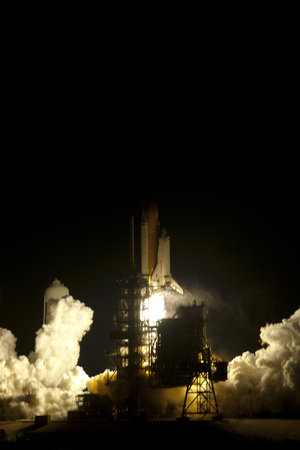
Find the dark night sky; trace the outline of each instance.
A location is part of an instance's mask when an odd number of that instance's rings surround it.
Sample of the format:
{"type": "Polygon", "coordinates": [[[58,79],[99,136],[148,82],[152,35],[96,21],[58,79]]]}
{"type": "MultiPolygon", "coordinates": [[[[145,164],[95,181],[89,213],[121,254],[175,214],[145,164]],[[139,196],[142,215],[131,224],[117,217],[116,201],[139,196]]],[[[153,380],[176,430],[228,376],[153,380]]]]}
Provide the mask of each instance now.
{"type": "Polygon", "coordinates": [[[161,223],[171,235],[171,270],[174,278],[197,298],[204,289],[214,300],[209,316],[208,331],[216,352],[228,358],[259,346],[259,328],[269,321],[278,321],[294,312],[299,306],[299,210],[298,162],[295,154],[299,147],[299,125],[293,111],[298,94],[297,66],[291,45],[284,46],[280,35],[263,36],[254,41],[252,29],[244,38],[230,31],[213,41],[211,32],[198,49],[179,41],[165,48],[160,41],[146,40],[141,53],[135,46],[121,42],[92,46],[93,38],[84,46],[80,39],[65,47],[59,37],[55,41],[52,34],[40,44],[29,32],[9,45],[3,59],[5,69],[2,74],[3,97],[1,178],[1,217],[0,326],[8,328],[18,337],[17,349],[20,354],[28,354],[34,347],[35,333],[41,325],[44,291],[56,276],[70,289],[70,293],[94,310],[94,324],[81,343],[80,363],[91,376],[105,368],[104,350],[110,347],[109,337],[116,296],[115,277],[126,269],[129,259],[129,216],[136,217],[138,243],[141,208],[146,195],[152,194],[157,201],[161,223]]]}

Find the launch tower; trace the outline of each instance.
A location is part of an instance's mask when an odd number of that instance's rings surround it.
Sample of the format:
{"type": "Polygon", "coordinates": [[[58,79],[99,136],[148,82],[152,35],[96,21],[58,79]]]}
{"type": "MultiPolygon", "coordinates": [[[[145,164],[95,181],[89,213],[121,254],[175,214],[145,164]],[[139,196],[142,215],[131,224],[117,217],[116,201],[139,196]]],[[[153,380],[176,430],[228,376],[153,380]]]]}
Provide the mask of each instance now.
{"type": "Polygon", "coordinates": [[[165,318],[163,314],[153,315],[159,306],[163,305],[166,297],[183,293],[182,287],[172,278],[170,267],[170,239],[165,230],[160,228],[156,203],[152,200],[143,205],[141,227],[141,273],[137,272],[134,259],[134,234],[133,219],[131,219],[131,269],[127,275],[118,276],[117,283],[119,293],[111,337],[114,347],[110,357],[118,379],[127,385],[128,396],[124,403],[116,406],[119,414],[127,413],[132,416],[139,415],[140,407],[139,388],[141,377],[146,378],[152,388],[186,387],[182,411],[182,416],[197,414],[200,418],[209,415],[219,416],[213,382],[225,380],[227,376],[227,363],[222,361],[213,354],[206,340],[206,309],[204,303],[181,307],[173,318],[165,318]]]}
{"type": "Polygon", "coordinates": [[[126,401],[117,405],[117,410],[120,415],[127,413],[131,416],[139,416],[139,403],[138,382],[140,377],[144,375],[147,367],[149,358],[148,325],[146,318],[146,300],[149,296],[149,280],[136,271],[134,255],[134,221],[131,217],[130,224],[130,247],[131,269],[128,274],[119,276],[116,281],[119,294],[117,299],[116,312],[113,319],[113,329],[111,332],[111,338],[114,344],[114,348],[110,355],[112,363],[112,367],[116,372],[117,380],[123,380],[126,384],[128,395],[126,401]]]}

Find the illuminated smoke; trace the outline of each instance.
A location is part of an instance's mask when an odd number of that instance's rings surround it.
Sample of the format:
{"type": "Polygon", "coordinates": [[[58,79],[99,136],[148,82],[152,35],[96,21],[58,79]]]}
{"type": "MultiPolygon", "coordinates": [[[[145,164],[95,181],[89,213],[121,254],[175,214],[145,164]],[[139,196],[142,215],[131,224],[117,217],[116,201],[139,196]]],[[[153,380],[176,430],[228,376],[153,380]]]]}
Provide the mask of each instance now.
{"type": "Polygon", "coordinates": [[[5,359],[11,358],[16,356],[15,348],[17,339],[15,337],[11,332],[11,331],[6,329],[0,328],[0,340],[1,344],[0,349],[0,360],[5,359]]]}
{"type": "Polygon", "coordinates": [[[92,324],[93,311],[81,302],[70,296],[62,299],[51,306],[50,319],[48,324],[44,324],[37,332],[35,347],[35,351],[28,356],[17,356],[15,349],[16,339],[10,331],[5,329],[0,329],[0,419],[8,419],[30,418],[36,415],[50,414],[54,418],[61,418],[66,417],[67,411],[76,407],[75,398],[84,389],[89,378],[82,368],[77,365],[80,350],[79,343],[92,324]]]}
{"type": "Polygon", "coordinates": [[[90,392],[94,394],[107,395],[109,395],[110,391],[109,390],[109,383],[116,380],[116,372],[106,369],[104,372],[90,378],[87,382],[87,387],[90,392]]]}
{"type": "Polygon", "coordinates": [[[228,365],[228,378],[226,382],[217,384],[216,389],[221,408],[225,416],[247,416],[263,414],[299,414],[300,408],[300,307],[293,315],[279,323],[267,325],[261,329],[260,336],[263,347],[254,353],[248,351],[233,359],[228,365]]]}

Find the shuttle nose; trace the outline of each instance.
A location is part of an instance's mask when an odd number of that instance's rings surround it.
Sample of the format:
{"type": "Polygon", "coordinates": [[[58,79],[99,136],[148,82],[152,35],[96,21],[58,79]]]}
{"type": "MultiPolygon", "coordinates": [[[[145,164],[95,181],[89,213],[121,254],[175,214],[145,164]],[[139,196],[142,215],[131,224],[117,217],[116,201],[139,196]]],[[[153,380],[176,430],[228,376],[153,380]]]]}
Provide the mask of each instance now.
{"type": "Polygon", "coordinates": [[[142,209],[142,219],[147,219],[148,222],[152,221],[157,221],[158,219],[158,208],[156,203],[153,197],[152,198],[144,202],[142,209]]]}

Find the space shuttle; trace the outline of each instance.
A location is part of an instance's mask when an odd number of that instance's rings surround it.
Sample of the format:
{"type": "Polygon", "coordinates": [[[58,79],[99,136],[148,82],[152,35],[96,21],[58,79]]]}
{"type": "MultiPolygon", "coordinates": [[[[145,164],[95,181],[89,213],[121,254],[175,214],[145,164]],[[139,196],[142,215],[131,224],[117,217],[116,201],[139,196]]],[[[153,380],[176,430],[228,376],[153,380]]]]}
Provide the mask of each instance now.
{"type": "Polygon", "coordinates": [[[165,229],[164,228],[160,229],[158,210],[155,200],[153,198],[149,201],[144,203],[142,210],[141,231],[141,271],[143,276],[148,278],[149,284],[152,288],[154,292],[163,290],[170,293],[175,292],[183,295],[183,290],[176,281],[172,278],[170,262],[170,238],[165,229]]]}

